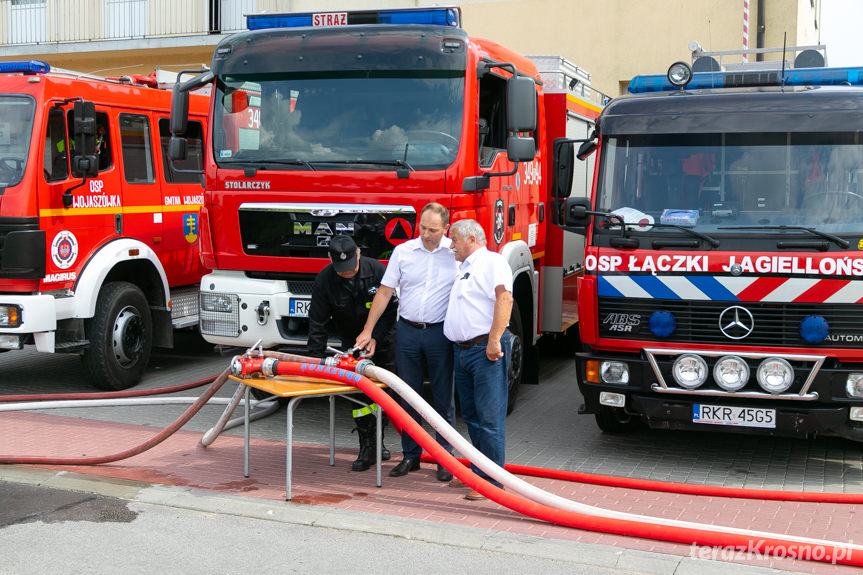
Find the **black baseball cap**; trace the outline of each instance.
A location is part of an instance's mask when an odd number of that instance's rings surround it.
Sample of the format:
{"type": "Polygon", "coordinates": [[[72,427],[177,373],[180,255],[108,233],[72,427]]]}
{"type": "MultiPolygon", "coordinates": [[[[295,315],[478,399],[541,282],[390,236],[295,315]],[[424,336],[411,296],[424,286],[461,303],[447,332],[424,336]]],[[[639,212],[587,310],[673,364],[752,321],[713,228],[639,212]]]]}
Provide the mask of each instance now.
{"type": "Polygon", "coordinates": [[[357,262],[357,245],[351,237],[344,235],[336,235],[331,240],[329,246],[329,255],[335,271],[339,273],[348,272],[355,270],[357,262]]]}

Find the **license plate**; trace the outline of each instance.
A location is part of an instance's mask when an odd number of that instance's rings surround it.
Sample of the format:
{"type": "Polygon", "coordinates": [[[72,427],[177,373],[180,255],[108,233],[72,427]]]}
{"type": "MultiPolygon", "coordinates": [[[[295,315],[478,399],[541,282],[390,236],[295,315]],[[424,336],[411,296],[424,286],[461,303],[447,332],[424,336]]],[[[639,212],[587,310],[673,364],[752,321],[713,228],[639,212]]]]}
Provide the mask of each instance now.
{"type": "Polygon", "coordinates": [[[289,316],[294,317],[308,317],[308,312],[311,301],[309,298],[289,298],[289,316]]]}
{"type": "Polygon", "coordinates": [[[697,423],[719,425],[727,425],[745,427],[776,428],[776,414],[774,409],[769,409],[698,404],[694,404],[692,422],[697,423]]]}

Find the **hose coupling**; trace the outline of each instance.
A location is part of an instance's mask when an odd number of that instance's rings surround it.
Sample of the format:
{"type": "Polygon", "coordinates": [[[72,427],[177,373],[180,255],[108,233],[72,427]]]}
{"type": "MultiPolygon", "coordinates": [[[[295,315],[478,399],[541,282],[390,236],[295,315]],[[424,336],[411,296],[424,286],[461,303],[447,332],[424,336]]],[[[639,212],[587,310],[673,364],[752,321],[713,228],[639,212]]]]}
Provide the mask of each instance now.
{"type": "Polygon", "coordinates": [[[360,359],[356,364],[354,368],[355,372],[360,375],[364,375],[365,368],[376,365],[370,360],[366,359],[360,359]]]}
{"type": "Polygon", "coordinates": [[[279,361],[277,358],[267,357],[262,361],[261,366],[261,370],[264,375],[270,377],[277,375],[277,368],[279,361]]]}

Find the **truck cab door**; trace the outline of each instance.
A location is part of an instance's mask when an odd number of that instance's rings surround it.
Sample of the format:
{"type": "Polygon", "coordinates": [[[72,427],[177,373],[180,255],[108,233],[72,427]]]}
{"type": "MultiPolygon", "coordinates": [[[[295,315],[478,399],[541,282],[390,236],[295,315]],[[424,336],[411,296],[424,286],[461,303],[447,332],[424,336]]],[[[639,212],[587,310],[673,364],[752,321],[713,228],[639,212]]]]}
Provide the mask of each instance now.
{"type": "Polygon", "coordinates": [[[122,169],[122,184],[123,218],[118,233],[125,236],[134,237],[145,243],[159,253],[163,239],[162,204],[162,191],[155,170],[153,134],[149,115],[123,112],[118,115],[122,169]]]}

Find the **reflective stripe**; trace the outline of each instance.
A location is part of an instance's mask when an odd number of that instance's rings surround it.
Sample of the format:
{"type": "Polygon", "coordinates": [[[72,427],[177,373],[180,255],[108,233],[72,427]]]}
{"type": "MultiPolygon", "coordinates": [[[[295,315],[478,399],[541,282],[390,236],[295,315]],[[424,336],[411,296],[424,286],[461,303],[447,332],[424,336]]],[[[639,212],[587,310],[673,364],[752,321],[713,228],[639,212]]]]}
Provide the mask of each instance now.
{"type": "Polygon", "coordinates": [[[353,410],[353,417],[356,418],[365,416],[370,415],[374,412],[376,412],[378,407],[376,403],[372,403],[370,406],[357,409],[353,410]]]}

